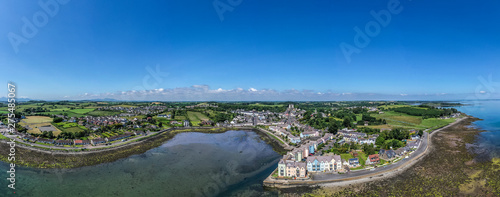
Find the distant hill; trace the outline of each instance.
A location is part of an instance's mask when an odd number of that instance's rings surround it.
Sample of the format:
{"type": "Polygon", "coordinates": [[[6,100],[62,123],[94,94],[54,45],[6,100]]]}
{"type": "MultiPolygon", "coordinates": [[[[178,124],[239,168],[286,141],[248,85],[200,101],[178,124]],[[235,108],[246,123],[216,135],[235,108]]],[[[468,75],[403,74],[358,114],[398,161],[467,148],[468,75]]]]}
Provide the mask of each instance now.
{"type": "MultiPolygon", "coordinates": [[[[33,99],[28,98],[15,98],[16,102],[25,101],[29,101],[33,99]]],[[[6,97],[0,97],[0,102],[7,102],[8,100],[8,98],[6,97]]]]}
{"type": "Polygon", "coordinates": [[[119,100],[108,98],[105,98],[101,99],[97,99],[83,100],[81,101],[111,101],[109,102],[114,101],[119,101],[119,100]]]}

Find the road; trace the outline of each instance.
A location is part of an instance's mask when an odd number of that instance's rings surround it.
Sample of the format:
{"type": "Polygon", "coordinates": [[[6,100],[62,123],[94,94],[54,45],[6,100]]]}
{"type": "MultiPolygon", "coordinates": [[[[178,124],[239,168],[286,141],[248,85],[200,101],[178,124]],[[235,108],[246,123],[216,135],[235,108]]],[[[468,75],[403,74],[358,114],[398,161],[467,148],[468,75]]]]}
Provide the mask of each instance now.
{"type": "Polygon", "coordinates": [[[355,180],[372,177],[379,176],[385,173],[393,172],[400,169],[416,159],[420,158],[425,155],[429,150],[430,145],[431,147],[430,141],[431,137],[436,133],[444,129],[454,125],[468,118],[466,117],[459,119],[452,123],[446,126],[441,128],[434,131],[430,134],[428,132],[424,132],[421,144],[417,150],[412,153],[409,157],[394,163],[381,167],[376,168],[373,170],[366,170],[352,171],[348,173],[343,174],[331,173],[319,173],[312,176],[312,180],[301,181],[297,180],[277,180],[272,178],[271,175],[263,182],[266,186],[278,187],[282,186],[287,187],[294,186],[315,185],[324,183],[346,181],[355,180]]]}
{"type": "Polygon", "coordinates": [[[428,146],[429,137],[430,135],[426,132],[424,132],[421,143],[417,150],[410,154],[408,158],[405,158],[397,162],[383,166],[375,168],[372,170],[364,170],[352,171],[348,173],[342,174],[317,174],[312,176],[314,181],[315,180],[335,180],[340,179],[351,178],[361,176],[365,177],[365,176],[373,174],[373,175],[377,174],[381,172],[389,171],[397,169],[403,166],[414,159],[415,159],[421,156],[426,150],[428,146]]]}
{"type": "MultiPolygon", "coordinates": [[[[11,135],[5,134],[3,135],[18,142],[20,142],[26,144],[30,144],[33,148],[40,147],[52,149],[62,149],[66,150],[79,149],[85,148],[89,149],[102,148],[109,147],[109,146],[103,145],[91,146],[93,145],[85,145],[81,147],[72,147],[74,146],[68,147],[51,145],[47,145],[37,144],[32,142],[28,142],[18,138],[18,135],[11,135]]],[[[148,137],[153,134],[158,133],[156,132],[150,132],[149,131],[148,136],[142,136],[133,138],[126,141],[119,141],[115,142],[110,145],[111,146],[116,147],[114,146],[119,146],[130,142],[130,140],[134,140],[148,137]]]]}
{"type": "MultiPolygon", "coordinates": [[[[257,129],[259,130],[266,133],[266,134],[276,137],[278,139],[282,140],[284,142],[286,141],[282,139],[282,138],[275,135],[271,132],[265,129],[259,128],[257,129]]],[[[293,147],[290,147],[290,145],[286,143],[283,143],[280,141],[277,142],[284,147],[286,149],[293,149],[293,147]]],[[[275,138],[274,140],[276,140],[275,138]]]]}

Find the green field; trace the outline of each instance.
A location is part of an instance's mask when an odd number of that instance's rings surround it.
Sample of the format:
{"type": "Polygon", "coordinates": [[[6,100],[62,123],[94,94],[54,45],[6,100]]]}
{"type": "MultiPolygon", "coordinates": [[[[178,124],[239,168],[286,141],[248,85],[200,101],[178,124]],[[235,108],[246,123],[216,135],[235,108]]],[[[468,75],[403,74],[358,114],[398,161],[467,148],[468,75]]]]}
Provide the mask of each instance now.
{"type": "Polygon", "coordinates": [[[413,116],[402,113],[395,112],[391,111],[386,111],[382,114],[372,114],[371,116],[378,118],[382,118],[387,120],[389,122],[387,123],[396,124],[401,124],[406,125],[404,124],[416,125],[420,124],[422,122],[422,118],[418,116],[413,116]]]}
{"type": "Polygon", "coordinates": [[[433,129],[437,128],[442,127],[451,123],[455,121],[456,119],[457,118],[443,119],[434,118],[430,118],[422,121],[421,126],[423,126],[427,128],[433,129]]]}
{"type": "Polygon", "coordinates": [[[102,111],[96,110],[94,111],[88,112],[87,115],[94,116],[112,116],[121,114],[121,112],[117,111],[102,111]]]}
{"type": "Polygon", "coordinates": [[[123,105],[113,105],[113,107],[123,107],[127,108],[134,107],[138,107],[133,105],[121,104],[123,105]]]}
{"type": "Polygon", "coordinates": [[[413,129],[431,129],[441,127],[453,122],[456,118],[447,119],[443,119],[433,118],[423,119],[419,116],[414,116],[402,113],[395,112],[391,111],[386,111],[382,114],[372,114],[373,117],[384,119],[386,120],[390,128],[400,127],[404,128],[413,129]]]}
{"type": "Polygon", "coordinates": [[[81,117],[85,117],[86,115],[74,113],[75,112],[65,111],[66,112],[60,111],[54,111],[50,112],[43,112],[39,114],[48,115],[62,115],[66,114],[69,117],[77,117],[77,118],[81,117]]]}
{"type": "Polygon", "coordinates": [[[249,106],[259,106],[274,107],[283,107],[284,105],[283,104],[269,105],[260,103],[257,103],[253,104],[249,104],[249,106]]]}
{"type": "Polygon", "coordinates": [[[200,112],[198,112],[188,111],[187,114],[189,119],[193,126],[198,126],[199,123],[204,120],[205,121],[209,120],[209,118],[200,112]]]}
{"type": "Polygon", "coordinates": [[[172,121],[171,119],[163,118],[161,118],[156,116],[152,118],[154,119],[158,122],[161,122],[163,126],[164,127],[168,127],[168,126],[170,122],[171,121],[172,121]]]}
{"type": "Polygon", "coordinates": [[[71,132],[80,132],[85,130],[86,128],[83,126],[79,125],[76,123],[65,122],[62,122],[58,123],[54,123],[55,126],[62,131],[71,132]]]}
{"type": "Polygon", "coordinates": [[[385,110],[398,107],[405,107],[408,105],[382,105],[376,108],[378,108],[384,110],[385,110]]]}
{"type": "MultiPolygon", "coordinates": [[[[29,133],[34,133],[38,134],[41,133],[38,127],[44,126],[51,125],[53,119],[49,117],[43,116],[27,116],[24,120],[23,118],[19,124],[19,125],[24,126],[28,126],[32,129],[28,130],[29,133]]],[[[56,127],[56,131],[53,132],[53,134],[57,136],[61,131],[60,129],[56,127]]]]}
{"type": "Polygon", "coordinates": [[[182,121],[182,120],[186,120],[186,117],[184,116],[175,116],[175,120],[182,121]]]}
{"type": "Polygon", "coordinates": [[[362,114],[356,114],[356,121],[361,121],[362,119],[362,114]]]}
{"type": "Polygon", "coordinates": [[[87,108],[83,109],[74,109],[69,111],[72,112],[79,114],[83,114],[94,111],[96,109],[92,108],[87,108]]]}

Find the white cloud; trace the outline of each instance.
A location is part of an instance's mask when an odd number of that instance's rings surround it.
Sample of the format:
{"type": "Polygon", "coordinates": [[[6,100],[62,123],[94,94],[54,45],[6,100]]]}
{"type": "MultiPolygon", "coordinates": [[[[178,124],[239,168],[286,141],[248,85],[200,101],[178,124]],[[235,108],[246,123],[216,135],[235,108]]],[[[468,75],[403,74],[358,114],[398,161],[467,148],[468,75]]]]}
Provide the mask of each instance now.
{"type": "Polygon", "coordinates": [[[465,98],[465,95],[449,94],[422,94],[418,95],[400,94],[396,94],[392,95],[388,94],[366,93],[337,93],[330,90],[322,92],[311,90],[305,90],[289,89],[280,91],[272,89],[259,89],[251,88],[245,89],[241,88],[227,89],[218,88],[213,90],[207,85],[194,85],[190,87],[166,88],[161,88],[149,90],[133,90],[112,92],[97,94],[85,93],[81,95],[65,97],[60,99],[71,100],[102,99],[112,99],[128,101],[325,101],[348,100],[387,100],[402,99],[407,100],[418,99],[425,100],[455,98],[465,98]]]}

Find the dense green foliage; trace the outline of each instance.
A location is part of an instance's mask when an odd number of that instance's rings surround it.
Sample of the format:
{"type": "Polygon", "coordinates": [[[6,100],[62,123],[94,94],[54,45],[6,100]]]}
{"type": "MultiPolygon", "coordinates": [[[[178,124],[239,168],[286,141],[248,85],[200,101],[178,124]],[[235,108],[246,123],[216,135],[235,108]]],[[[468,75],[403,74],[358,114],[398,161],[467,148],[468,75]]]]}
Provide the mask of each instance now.
{"type": "Polygon", "coordinates": [[[375,144],[379,147],[385,149],[389,149],[391,146],[394,150],[405,145],[401,140],[408,139],[410,138],[409,131],[397,128],[390,131],[385,131],[381,133],[380,134],[377,138],[375,144]]]}
{"type": "Polygon", "coordinates": [[[53,119],[53,123],[59,123],[63,121],[63,118],[59,117],[57,117],[53,119]]]}
{"type": "Polygon", "coordinates": [[[364,113],[366,114],[362,114],[362,118],[361,121],[358,121],[357,125],[362,125],[366,122],[364,121],[368,122],[368,125],[379,125],[386,124],[386,120],[384,119],[378,119],[369,115],[370,114],[364,113]]]}
{"type": "Polygon", "coordinates": [[[367,156],[370,155],[375,154],[375,146],[374,148],[373,144],[363,144],[362,147],[362,149],[366,156],[367,154],[367,156]]]}
{"type": "Polygon", "coordinates": [[[424,119],[429,118],[436,118],[442,116],[447,116],[457,112],[457,110],[453,108],[439,109],[433,107],[425,106],[423,106],[427,108],[406,107],[402,107],[392,108],[393,111],[415,116],[422,116],[424,119]]]}
{"type": "Polygon", "coordinates": [[[365,133],[369,135],[373,134],[377,134],[380,133],[380,129],[371,128],[367,127],[358,127],[357,130],[359,132],[365,133]]]}

